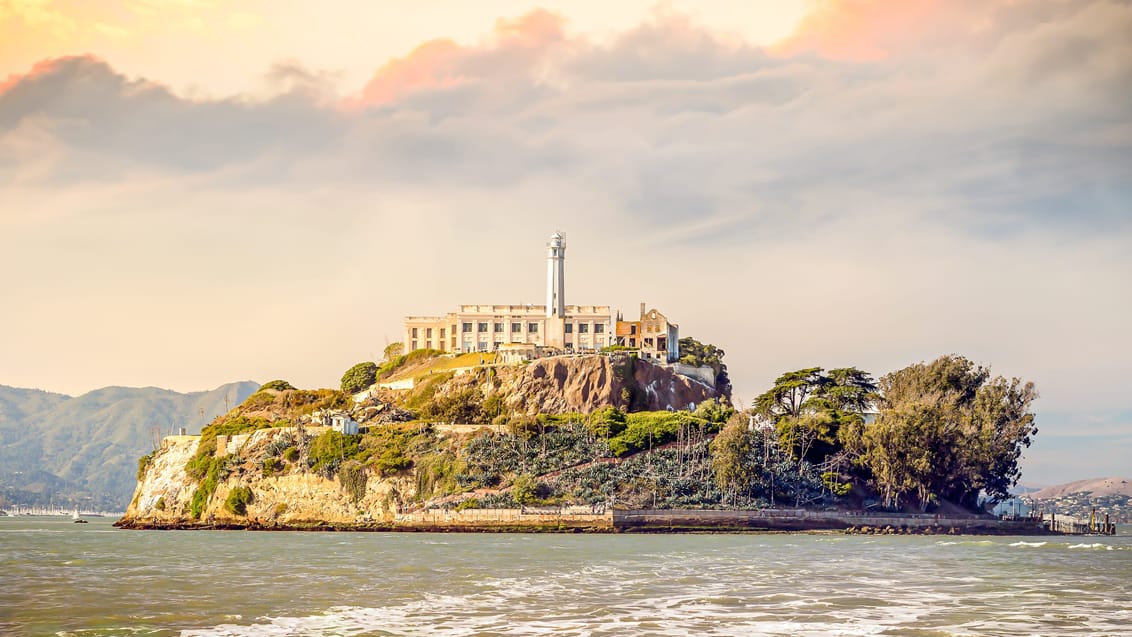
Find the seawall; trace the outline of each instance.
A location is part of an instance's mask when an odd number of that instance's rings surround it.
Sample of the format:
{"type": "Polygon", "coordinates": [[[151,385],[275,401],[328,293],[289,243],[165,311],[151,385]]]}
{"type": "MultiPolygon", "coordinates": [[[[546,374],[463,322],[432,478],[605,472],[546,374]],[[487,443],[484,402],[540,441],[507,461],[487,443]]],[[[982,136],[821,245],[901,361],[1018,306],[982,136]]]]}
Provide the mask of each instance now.
{"type": "Polygon", "coordinates": [[[659,533],[718,532],[727,533],[837,531],[861,532],[1026,535],[1048,534],[1038,520],[1005,520],[984,516],[947,516],[927,514],[866,514],[862,513],[772,509],[755,511],[718,510],[618,510],[599,512],[547,508],[522,509],[431,510],[396,514],[388,519],[355,522],[293,521],[287,523],[254,519],[205,521],[122,519],[115,526],[137,529],[220,529],[433,532],[564,532],[659,533]]]}

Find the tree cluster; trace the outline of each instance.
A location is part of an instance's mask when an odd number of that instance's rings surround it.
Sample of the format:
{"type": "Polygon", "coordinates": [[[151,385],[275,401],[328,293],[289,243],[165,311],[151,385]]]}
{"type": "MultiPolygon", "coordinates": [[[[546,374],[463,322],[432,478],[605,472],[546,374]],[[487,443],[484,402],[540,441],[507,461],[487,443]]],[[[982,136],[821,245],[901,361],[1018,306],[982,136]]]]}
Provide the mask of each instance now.
{"type": "Polygon", "coordinates": [[[678,340],[679,350],[679,362],[685,364],[698,367],[711,366],[715,374],[716,386],[717,391],[723,396],[730,397],[731,393],[731,383],[723,359],[725,352],[713,345],[702,343],[690,337],[685,337],[678,340]]]}
{"type": "Polygon", "coordinates": [[[879,412],[876,423],[853,430],[844,440],[856,453],[860,463],[890,505],[900,504],[901,499],[912,495],[923,509],[939,497],[974,509],[982,492],[993,502],[1006,499],[1019,478],[1022,449],[1029,446],[1037,430],[1030,408],[1037,395],[1034,384],[1017,378],[991,377],[990,370],[959,356],[944,356],[930,363],[913,365],[885,376],[879,382],[879,412]]]}
{"type": "MultiPolygon", "coordinates": [[[[822,478],[836,491],[847,492],[841,478],[872,487],[892,509],[914,504],[922,511],[944,499],[973,510],[984,494],[991,502],[1005,499],[1020,476],[1019,459],[1037,431],[1030,408],[1037,394],[1033,383],[991,376],[990,370],[954,354],[926,363],[915,364],[873,381],[870,375],[853,367],[828,370],[816,367],[787,372],[776,379],[774,387],[756,398],[750,415],[773,430],[777,444],[800,464],[823,467],[822,478]]],[[[751,433],[730,427],[717,439],[716,478],[722,487],[738,489],[765,473],[765,468],[749,458],[758,444],[751,433]]]]}

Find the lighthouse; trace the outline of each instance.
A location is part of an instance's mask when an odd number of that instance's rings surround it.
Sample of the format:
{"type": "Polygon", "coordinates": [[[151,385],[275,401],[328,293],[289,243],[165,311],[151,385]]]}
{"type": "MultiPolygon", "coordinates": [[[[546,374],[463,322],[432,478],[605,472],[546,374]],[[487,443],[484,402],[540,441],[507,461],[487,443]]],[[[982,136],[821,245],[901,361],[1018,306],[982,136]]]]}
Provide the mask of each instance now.
{"type": "Polygon", "coordinates": [[[555,232],[550,238],[547,244],[547,291],[546,314],[547,318],[565,319],[564,282],[565,237],[559,232],[555,232]]]}

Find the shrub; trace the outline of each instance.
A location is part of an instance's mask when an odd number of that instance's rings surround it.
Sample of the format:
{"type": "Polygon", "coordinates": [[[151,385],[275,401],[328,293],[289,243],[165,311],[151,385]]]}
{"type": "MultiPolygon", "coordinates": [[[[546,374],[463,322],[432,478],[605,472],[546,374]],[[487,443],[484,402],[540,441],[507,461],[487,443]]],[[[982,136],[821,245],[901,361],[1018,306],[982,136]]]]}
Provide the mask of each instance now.
{"type": "Polygon", "coordinates": [[[626,414],[614,406],[606,406],[591,413],[586,422],[586,429],[596,436],[607,439],[617,435],[624,431],[626,427],[626,414]]]}
{"type": "Polygon", "coordinates": [[[482,417],[486,420],[494,421],[497,417],[504,416],[504,411],[506,406],[503,397],[500,393],[496,392],[484,399],[482,405],[482,417]]]}
{"type": "Polygon", "coordinates": [[[269,477],[275,474],[281,467],[279,461],[274,458],[265,458],[263,461],[263,474],[265,477],[269,477]]]}
{"type": "Polygon", "coordinates": [[[164,511],[166,507],[165,502],[164,496],[160,496],[155,503],[154,508],[159,511],[164,511]]]}
{"type": "Polygon", "coordinates": [[[293,390],[296,388],[285,380],[277,379],[278,380],[273,380],[266,383],[261,386],[259,392],[266,389],[270,390],[281,391],[293,390]]]}
{"type": "Polygon", "coordinates": [[[139,483],[143,480],[154,458],[154,452],[141,457],[138,461],[137,480],[139,483]]]}
{"type": "Polygon", "coordinates": [[[378,367],[374,362],[362,362],[355,365],[345,372],[341,379],[341,390],[346,393],[353,394],[365,390],[376,382],[376,378],[378,367]]]}
{"type": "Polygon", "coordinates": [[[246,510],[247,504],[251,503],[253,499],[253,495],[250,487],[234,487],[229,493],[225,501],[225,509],[231,513],[242,516],[246,515],[246,510]]]}
{"type": "Polygon", "coordinates": [[[360,434],[347,435],[331,430],[321,434],[312,441],[308,456],[307,463],[314,471],[319,472],[329,478],[335,474],[342,461],[350,459],[363,459],[368,457],[368,453],[363,454],[360,443],[362,438],[360,434]]]}
{"type": "Polygon", "coordinates": [[[275,505],[273,511],[275,516],[279,516],[285,513],[288,508],[286,503],[279,503],[275,505]]]}
{"type": "Polygon", "coordinates": [[[338,471],[338,477],[342,489],[351,496],[355,503],[361,500],[364,495],[368,479],[367,473],[364,466],[356,461],[351,460],[342,464],[338,471]]]}
{"type": "Polygon", "coordinates": [[[266,406],[274,403],[276,399],[276,395],[266,391],[261,390],[249,396],[242,404],[243,407],[252,409],[266,407],[266,406]]]}
{"type": "Polygon", "coordinates": [[[468,498],[463,500],[462,500],[456,505],[455,509],[458,511],[462,511],[472,509],[480,509],[480,501],[475,498],[468,498]]]}
{"type": "Polygon", "coordinates": [[[680,412],[641,412],[626,415],[626,429],[609,441],[612,452],[617,456],[623,456],[629,453],[647,449],[661,445],[676,439],[681,424],[683,420],[680,412]]]}
{"type": "Polygon", "coordinates": [[[482,421],[483,407],[482,395],[478,389],[472,388],[466,388],[461,390],[433,400],[425,404],[421,411],[423,416],[455,423],[474,423],[482,421]]]}
{"type": "Polygon", "coordinates": [[[714,397],[699,404],[692,414],[698,418],[707,420],[716,425],[712,430],[717,432],[720,426],[726,423],[735,413],[735,409],[724,403],[719,402],[714,397]]]}
{"type": "Polygon", "coordinates": [[[289,462],[294,462],[298,460],[300,454],[298,448],[294,446],[289,446],[283,453],[283,459],[289,462]]]}
{"type": "Polygon", "coordinates": [[[533,502],[536,498],[536,490],[537,482],[531,475],[524,474],[516,477],[512,485],[510,493],[515,502],[521,505],[527,504],[533,502]]]}
{"type": "Polygon", "coordinates": [[[421,456],[416,463],[417,497],[421,500],[436,496],[454,493],[460,490],[457,477],[466,471],[466,464],[456,459],[455,455],[447,451],[421,456]]]}

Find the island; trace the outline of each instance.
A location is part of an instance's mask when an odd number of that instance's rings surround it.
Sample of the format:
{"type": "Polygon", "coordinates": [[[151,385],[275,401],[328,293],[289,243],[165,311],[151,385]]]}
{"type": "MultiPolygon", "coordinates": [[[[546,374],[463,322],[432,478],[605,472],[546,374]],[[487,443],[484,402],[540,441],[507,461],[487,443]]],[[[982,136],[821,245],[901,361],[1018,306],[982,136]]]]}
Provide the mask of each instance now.
{"type": "MultiPolygon", "coordinates": [[[[141,529],[212,529],[470,531],[569,531],[573,532],[839,530],[892,533],[1039,533],[1046,530],[1035,518],[1000,519],[981,507],[1005,496],[1018,476],[1017,458],[1034,433],[1030,385],[995,377],[961,357],[949,356],[892,373],[877,382],[861,370],[808,368],[786,373],[746,411],[735,410],[728,393],[699,378],[621,351],[504,362],[498,354],[418,350],[348,369],[341,389],[304,390],[273,380],[197,435],[166,436],[157,451],[139,460],[137,489],[119,527],[141,529]]],[[[686,367],[723,376],[722,351],[689,338],[681,342],[686,367]]]]}

